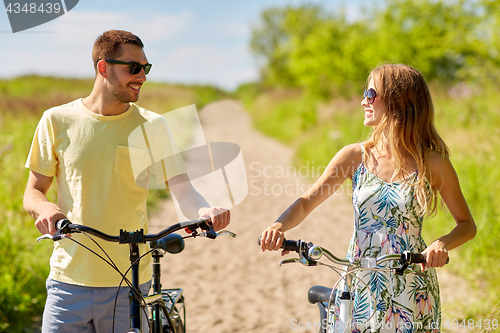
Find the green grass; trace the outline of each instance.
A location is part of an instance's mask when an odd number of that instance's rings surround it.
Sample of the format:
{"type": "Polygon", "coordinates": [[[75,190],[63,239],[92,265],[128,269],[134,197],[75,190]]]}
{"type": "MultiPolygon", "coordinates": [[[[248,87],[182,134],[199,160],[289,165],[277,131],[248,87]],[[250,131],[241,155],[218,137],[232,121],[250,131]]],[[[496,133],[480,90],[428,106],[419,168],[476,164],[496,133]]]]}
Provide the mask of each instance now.
{"type": "MultiPolygon", "coordinates": [[[[252,116],[255,126],[265,134],[278,138],[282,142],[290,144],[296,141],[302,133],[316,123],[316,106],[314,101],[303,97],[300,91],[274,90],[269,93],[258,97],[251,108],[252,116]],[[275,100],[281,101],[276,105],[275,100]]],[[[252,103],[251,98],[247,98],[244,104],[252,103]]]]}
{"type": "MultiPolygon", "coordinates": [[[[500,229],[500,198],[497,193],[500,182],[500,170],[497,165],[500,160],[500,117],[496,109],[500,99],[497,92],[485,87],[482,91],[475,90],[469,97],[454,100],[442,92],[435,94],[435,102],[437,121],[441,134],[451,150],[451,159],[459,178],[462,190],[471,210],[477,226],[477,237],[451,254],[452,260],[450,267],[453,271],[467,279],[476,290],[481,291],[485,298],[477,301],[474,307],[468,309],[467,318],[485,318],[489,316],[500,320],[500,274],[496,266],[500,259],[500,253],[497,246],[500,229]]],[[[426,239],[434,239],[450,230],[455,225],[451,215],[445,210],[441,210],[437,216],[426,224],[426,239]]]]}
{"type": "Polygon", "coordinates": [[[0,124],[0,130],[2,134],[0,138],[0,149],[2,149],[0,164],[2,175],[0,179],[0,218],[2,222],[0,226],[0,246],[2,250],[2,255],[0,259],[0,319],[0,332],[18,332],[21,327],[30,322],[29,318],[39,319],[43,307],[45,294],[44,281],[48,273],[48,258],[52,244],[37,244],[35,240],[39,235],[30,216],[24,212],[22,205],[22,198],[28,173],[24,166],[27,148],[29,150],[31,138],[25,133],[31,133],[37,122],[32,116],[31,119],[2,114],[0,124]],[[47,260],[39,260],[43,257],[47,258],[47,260]]]}
{"type": "MultiPolygon", "coordinates": [[[[45,283],[49,270],[49,258],[53,245],[48,242],[36,243],[35,239],[40,235],[33,220],[23,209],[22,200],[29,171],[24,167],[36,126],[43,112],[47,109],[88,95],[93,87],[93,80],[83,80],[33,76],[26,76],[7,80],[0,80],[0,168],[2,176],[0,180],[0,245],[2,251],[0,258],[0,332],[29,332],[39,324],[45,301],[45,283]]],[[[191,104],[196,104],[198,110],[206,104],[226,96],[226,92],[210,86],[196,86],[176,85],[148,82],[142,90],[139,105],[157,112],[162,113],[191,104]]],[[[153,190],[148,195],[148,209],[153,209],[160,199],[165,198],[168,192],[163,190],[153,190]]],[[[56,188],[52,186],[48,195],[50,200],[56,201],[56,188]]]]}
{"type": "MultiPolygon", "coordinates": [[[[451,253],[452,259],[448,269],[469,281],[473,289],[485,297],[466,309],[466,318],[493,318],[500,319],[500,274],[496,265],[500,260],[500,253],[496,245],[500,231],[500,197],[497,189],[500,183],[500,148],[500,118],[497,108],[500,102],[497,91],[491,88],[462,85],[451,89],[438,85],[432,85],[432,91],[436,112],[436,123],[439,132],[451,150],[451,159],[459,177],[462,189],[474,217],[478,229],[477,238],[451,253]],[[455,98],[451,97],[458,93],[463,97],[455,98]]],[[[256,86],[247,85],[238,92],[250,114],[257,129],[295,148],[295,163],[297,167],[307,165],[317,168],[326,165],[340,148],[350,143],[359,142],[368,137],[370,131],[363,126],[363,114],[359,98],[321,102],[305,95],[299,91],[269,90],[260,89],[256,86]],[[307,107],[307,120],[314,119],[314,121],[303,121],[302,112],[307,107]]],[[[424,222],[424,238],[428,243],[453,229],[455,223],[448,211],[442,209],[438,215],[424,222]]]]}

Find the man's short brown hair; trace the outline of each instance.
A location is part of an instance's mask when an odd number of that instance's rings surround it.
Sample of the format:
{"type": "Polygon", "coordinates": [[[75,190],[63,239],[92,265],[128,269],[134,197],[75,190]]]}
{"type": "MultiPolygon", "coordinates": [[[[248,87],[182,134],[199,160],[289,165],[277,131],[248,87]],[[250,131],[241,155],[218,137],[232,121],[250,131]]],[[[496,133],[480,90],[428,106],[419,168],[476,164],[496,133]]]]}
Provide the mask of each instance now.
{"type": "Polygon", "coordinates": [[[121,52],[120,44],[133,44],[143,49],[144,45],[139,37],[127,31],[119,30],[110,30],[105,32],[97,38],[94,44],[92,55],[94,66],[95,71],[97,72],[97,64],[100,60],[109,59],[115,59],[120,56],[121,52]]]}

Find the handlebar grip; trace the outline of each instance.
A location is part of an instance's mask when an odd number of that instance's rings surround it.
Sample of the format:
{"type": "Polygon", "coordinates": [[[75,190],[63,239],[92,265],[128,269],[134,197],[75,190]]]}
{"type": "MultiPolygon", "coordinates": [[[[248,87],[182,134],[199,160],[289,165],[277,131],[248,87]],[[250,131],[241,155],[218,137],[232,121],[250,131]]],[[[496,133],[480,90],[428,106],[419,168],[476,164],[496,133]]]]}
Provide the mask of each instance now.
{"type": "Polygon", "coordinates": [[[419,253],[413,253],[411,262],[414,263],[425,263],[425,256],[423,254],[419,253]]]}
{"type": "MultiPolygon", "coordinates": [[[[281,244],[280,248],[289,251],[291,251],[299,253],[300,251],[300,246],[299,241],[289,240],[284,239],[282,244],[281,244]]],[[[261,243],[261,236],[259,236],[258,239],[258,244],[260,247],[261,243]]]]}
{"type": "MultiPolygon", "coordinates": [[[[409,264],[426,263],[426,257],[421,253],[414,253],[408,252],[407,259],[405,260],[407,260],[409,264]]],[[[446,263],[447,264],[448,264],[450,260],[448,256],[446,263]]]]}
{"type": "Polygon", "coordinates": [[[56,231],[57,230],[58,230],[62,229],[67,225],[71,223],[71,221],[67,219],[62,219],[58,220],[55,224],[56,231]]]}
{"type": "Polygon", "coordinates": [[[291,240],[287,240],[285,239],[282,244],[280,248],[281,248],[288,251],[293,251],[298,253],[300,252],[300,248],[299,243],[298,241],[291,240]]]}
{"type": "Polygon", "coordinates": [[[64,237],[61,235],[68,233],[69,230],[65,230],[67,226],[71,224],[71,221],[67,219],[60,219],[55,223],[56,233],[53,235],[52,240],[54,241],[58,241],[62,239],[64,237]]]}

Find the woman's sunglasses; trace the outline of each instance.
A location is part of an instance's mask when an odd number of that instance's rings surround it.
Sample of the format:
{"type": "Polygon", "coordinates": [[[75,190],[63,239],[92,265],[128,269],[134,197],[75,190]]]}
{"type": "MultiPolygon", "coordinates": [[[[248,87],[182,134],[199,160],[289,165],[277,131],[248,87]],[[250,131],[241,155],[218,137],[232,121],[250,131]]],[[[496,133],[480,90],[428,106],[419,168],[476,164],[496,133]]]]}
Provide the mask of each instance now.
{"type": "Polygon", "coordinates": [[[364,98],[367,98],[367,102],[370,104],[373,104],[377,95],[374,89],[372,88],[369,89],[364,91],[364,98]]]}
{"type": "Polygon", "coordinates": [[[129,73],[135,75],[140,73],[141,69],[144,69],[145,76],[149,73],[152,66],[152,64],[148,63],[144,65],[141,64],[137,62],[128,62],[120,61],[112,59],[105,59],[105,61],[111,64],[115,64],[128,65],[129,67],[129,73]]]}

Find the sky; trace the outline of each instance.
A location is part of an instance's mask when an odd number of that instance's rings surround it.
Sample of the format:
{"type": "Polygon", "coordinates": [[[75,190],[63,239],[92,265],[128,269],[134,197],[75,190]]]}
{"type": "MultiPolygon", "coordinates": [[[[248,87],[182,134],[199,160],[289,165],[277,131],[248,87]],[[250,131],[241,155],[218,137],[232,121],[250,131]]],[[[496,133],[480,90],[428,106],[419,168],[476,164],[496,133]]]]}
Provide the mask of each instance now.
{"type": "MultiPolygon", "coordinates": [[[[94,76],[91,54],[93,43],[98,35],[107,30],[118,29],[130,31],[139,36],[145,44],[144,50],[149,61],[153,66],[147,79],[156,82],[213,84],[229,90],[235,89],[240,84],[258,79],[258,67],[256,59],[249,50],[249,44],[252,28],[258,23],[261,11],[269,7],[301,4],[305,1],[289,0],[146,0],[141,2],[126,0],[80,0],[76,7],[62,16],[44,24],[21,32],[12,33],[6,11],[0,10],[0,63],[0,78],[9,78],[29,74],[88,78],[94,76]]],[[[355,18],[360,10],[361,0],[309,0],[308,3],[322,4],[327,10],[338,10],[342,7],[346,10],[348,17],[355,18]]]]}

